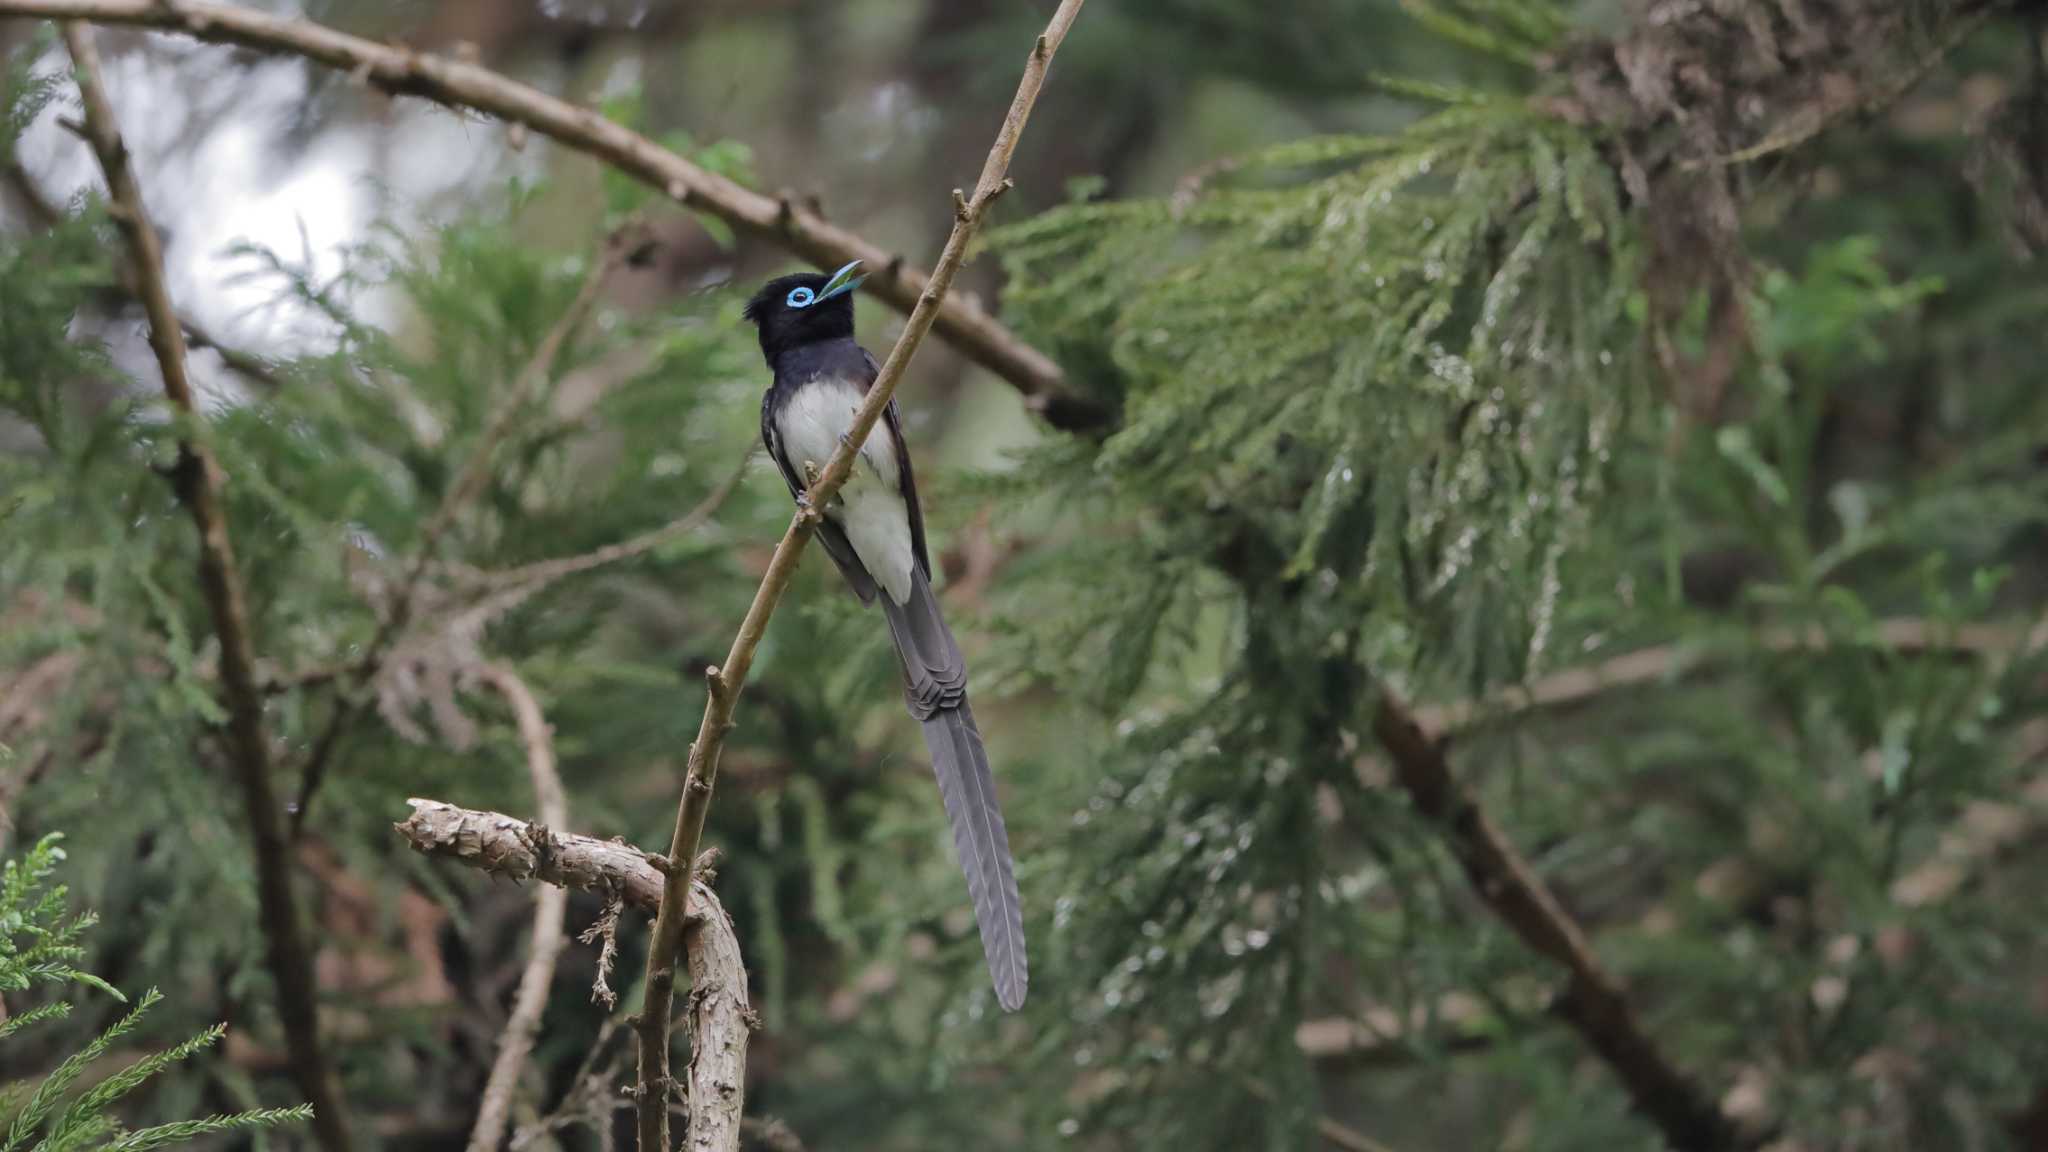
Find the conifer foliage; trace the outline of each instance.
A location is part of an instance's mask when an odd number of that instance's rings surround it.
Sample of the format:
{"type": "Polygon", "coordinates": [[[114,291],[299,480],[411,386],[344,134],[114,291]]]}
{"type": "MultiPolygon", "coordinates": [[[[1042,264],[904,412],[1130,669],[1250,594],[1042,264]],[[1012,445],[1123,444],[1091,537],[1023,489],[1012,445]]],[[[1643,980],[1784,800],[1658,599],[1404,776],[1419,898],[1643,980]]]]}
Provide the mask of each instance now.
{"type": "Polygon", "coordinates": [[[70,1017],[77,1005],[65,993],[104,997],[125,1006],[125,1011],[38,1080],[12,1085],[0,1104],[6,1120],[3,1148],[33,1152],[66,1152],[90,1148],[113,1152],[138,1152],[223,1134],[305,1121],[308,1107],[258,1109],[127,1130],[116,1118],[114,1107],[144,1084],[215,1045],[227,1031],[219,1024],[167,1049],[140,1057],[111,1073],[99,1068],[163,998],[154,987],[132,1004],[110,984],[76,967],[87,954],[80,938],[96,921],[90,914],[72,914],[67,907],[67,888],[50,880],[65,855],[54,833],[0,870],[0,993],[14,1000],[12,1013],[0,1026],[0,1040],[18,1046],[41,1025],[70,1017]]]}

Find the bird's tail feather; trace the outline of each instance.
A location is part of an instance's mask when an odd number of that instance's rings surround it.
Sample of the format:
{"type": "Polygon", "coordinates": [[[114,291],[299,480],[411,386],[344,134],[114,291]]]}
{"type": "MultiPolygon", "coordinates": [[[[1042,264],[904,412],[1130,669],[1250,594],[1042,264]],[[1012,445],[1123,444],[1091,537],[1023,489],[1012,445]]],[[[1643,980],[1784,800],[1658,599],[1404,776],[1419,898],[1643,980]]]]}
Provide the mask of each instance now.
{"type": "Polygon", "coordinates": [[[1025,999],[1028,971],[1019,893],[992,772],[965,692],[965,665],[923,572],[914,570],[910,597],[901,607],[880,596],[904,668],[906,703],[914,718],[920,721],[973,905],[986,958],[999,1003],[1006,1010],[1016,1011],[1025,999]]]}

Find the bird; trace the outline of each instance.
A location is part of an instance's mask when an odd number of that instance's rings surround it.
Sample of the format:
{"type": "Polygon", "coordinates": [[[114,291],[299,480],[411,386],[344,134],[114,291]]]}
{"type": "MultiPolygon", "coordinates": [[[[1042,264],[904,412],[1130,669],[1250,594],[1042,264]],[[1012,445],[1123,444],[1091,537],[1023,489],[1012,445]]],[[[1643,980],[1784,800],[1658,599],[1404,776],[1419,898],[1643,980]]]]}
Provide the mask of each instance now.
{"type": "MultiPolygon", "coordinates": [[[[861,603],[879,603],[900,661],[906,710],[920,723],[969,893],[997,1001],[1006,1012],[1020,1009],[1027,993],[1028,971],[1020,898],[994,778],[968,697],[966,665],[933,592],[924,521],[897,406],[893,398],[860,450],[846,483],[818,516],[817,538],[861,603]]],[[[757,327],[760,347],[772,377],[761,408],[761,439],[800,508],[817,473],[848,436],[856,413],[879,374],[876,359],[855,340],[854,291],[864,279],[855,260],[828,276],[807,271],[770,280],[751,297],[742,314],[757,327]]]]}

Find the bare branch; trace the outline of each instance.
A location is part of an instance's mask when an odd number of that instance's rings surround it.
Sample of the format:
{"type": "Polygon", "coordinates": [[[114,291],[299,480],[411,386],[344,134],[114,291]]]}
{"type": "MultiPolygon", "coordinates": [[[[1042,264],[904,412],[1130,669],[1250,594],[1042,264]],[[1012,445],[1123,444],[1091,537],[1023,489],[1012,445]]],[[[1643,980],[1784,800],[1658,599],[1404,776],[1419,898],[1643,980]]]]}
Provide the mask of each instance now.
{"type": "Polygon", "coordinates": [[[1419,812],[1438,825],[1480,897],[1531,949],[1564,966],[1570,979],[1555,1009],[1611,1068],[1636,1106],[1679,1152],[1726,1152],[1739,1146],[1736,1130],[1707,1093],[1684,1075],[1644,1030],[1617,979],[1601,964],[1584,933],[1465,787],[1455,777],[1441,747],[1400,700],[1382,688],[1375,703],[1374,732],[1393,764],[1394,776],[1419,812]]]}
{"type": "MultiPolygon", "coordinates": [[[[1415,719],[1428,731],[1442,734],[1503,721],[1533,712],[1567,708],[1586,703],[1608,693],[1679,681],[1754,649],[1774,653],[1820,652],[1844,646],[1845,641],[1815,628],[1779,628],[1766,631],[1725,653],[1677,645],[1664,645],[1636,650],[1593,665],[1563,670],[1525,685],[1513,685],[1479,699],[1414,708],[1415,719]]],[[[1866,639],[1871,646],[1900,654],[1979,657],[2001,663],[2048,645],[2048,624],[1983,624],[1949,625],[1921,618],[1899,617],[1878,621],[1866,639]]]]}
{"type": "Polygon", "coordinates": [[[719,509],[743,480],[754,453],[754,446],[750,444],[725,478],[693,508],[676,520],[628,539],[578,555],[540,561],[514,568],[480,574],[484,582],[495,588],[522,588],[531,592],[561,579],[636,557],[686,535],[705,524],[719,509]]]}
{"type": "MultiPolygon", "coordinates": [[[[528,960],[515,995],[513,1009],[504,1029],[467,1147],[468,1152],[495,1152],[503,1141],[509,1119],[513,1093],[538,1031],[564,938],[567,893],[556,885],[542,886],[537,893],[528,960]]],[[[534,695],[514,669],[498,663],[482,667],[481,678],[504,696],[514,713],[525,754],[540,819],[535,849],[540,851],[546,829],[568,825],[567,803],[556,765],[551,730],[534,695]]]]}
{"type": "MultiPolygon", "coordinates": [[[[476,110],[524,127],[617,168],[678,203],[712,215],[820,265],[834,266],[858,259],[872,271],[865,289],[902,312],[912,312],[930,292],[931,278],[895,259],[887,250],[825,220],[815,208],[757,193],[704,169],[623,126],[475,64],[358,38],[319,24],[236,6],[188,0],[0,0],[0,14],[139,26],[267,52],[296,55],[349,73],[392,95],[415,96],[453,108],[476,110]]],[[[1097,401],[1072,393],[1058,365],[981,309],[962,299],[937,305],[933,324],[943,339],[1014,386],[1051,425],[1069,431],[1090,431],[1108,425],[1113,414],[1097,401]]]]}
{"type": "MultiPolygon", "coordinates": [[[[1007,172],[1011,158],[1042,84],[1052,56],[1078,14],[1084,0],[1063,0],[1029,56],[1011,105],[970,199],[955,190],[955,222],[939,260],[840,445],[812,485],[778,545],[723,666],[707,669],[707,703],[697,736],[691,747],[669,855],[685,879],[700,842],[719,767],[719,755],[756,650],[818,521],[818,510],[828,506],[850,474],[853,460],[887,406],[908,363],[932,327],[988,204],[1008,187],[1007,172]]],[[[654,927],[647,960],[638,1067],[641,1089],[638,1137],[641,1152],[665,1152],[669,1147],[667,1114],[648,1088],[667,1082],[672,983],[688,885],[669,886],[654,927]]]]}
{"type": "Polygon", "coordinates": [[[414,812],[394,827],[415,849],[427,855],[456,860],[475,868],[520,882],[531,878],[562,887],[621,896],[631,908],[650,914],[658,909],[664,884],[663,863],[623,841],[557,833],[549,828],[545,852],[537,850],[527,822],[494,812],[465,809],[437,801],[417,798],[408,801],[414,812]]]}
{"type": "MultiPolygon", "coordinates": [[[[462,809],[436,801],[413,799],[411,817],[395,826],[416,850],[517,880],[536,878],[552,885],[616,894],[635,908],[649,913],[661,908],[665,865],[623,842],[563,834],[498,813],[462,809]]],[[[688,925],[694,1050],[687,1083],[690,1147],[708,1152],[736,1152],[739,1146],[747,1042],[754,1020],[742,958],[731,922],[708,884],[693,878],[688,925]]],[[[641,1100],[653,1095],[667,1113],[668,1080],[636,1089],[641,1100]]],[[[706,864],[699,860],[696,870],[700,877],[706,864]]]]}
{"type": "Polygon", "coordinates": [[[148,316],[150,342],[162,373],[166,395],[186,429],[172,478],[180,501],[187,507],[200,537],[199,578],[220,647],[221,680],[227,706],[226,743],[252,829],[261,921],[294,1077],[315,1111],[314,1131],[326,1152],[347,1152],[351,1145],[339,1083],[320,1044],[312,958],[291,885],[293,869],[283,816],[271,784],[270,740],[263,723],[263,700],[245,600],[222,501],[223,473],[209,447],[197,437],[200,423],[187,374],[184,336],[165,284],[160,240],[150,222],[105,91],[90,32],[81,24],[66,24],[63,34],[74,63],[85,115],[85,131],[104,173],[115,220],[130,247],[138,295],[148,316]]]}
{"type": "Polygon", "coordinates": [[[423,529],[413,557],[372,638],[344,679],[344,691],[309,755],[292,812],[293,835],[302,831],[313,801],[344,735],[369,701],[364,691],[378,677],[393,646],[410,622],[419,588],[441,537],[489,479],[494,452],[518,416],[545,387],[564,348],[587,319],[610,276],[643,242],[643,228],[631,223],[614,232],[606,241],[573,301],[556,320],[493,413],[456,477],[423,529]]]}

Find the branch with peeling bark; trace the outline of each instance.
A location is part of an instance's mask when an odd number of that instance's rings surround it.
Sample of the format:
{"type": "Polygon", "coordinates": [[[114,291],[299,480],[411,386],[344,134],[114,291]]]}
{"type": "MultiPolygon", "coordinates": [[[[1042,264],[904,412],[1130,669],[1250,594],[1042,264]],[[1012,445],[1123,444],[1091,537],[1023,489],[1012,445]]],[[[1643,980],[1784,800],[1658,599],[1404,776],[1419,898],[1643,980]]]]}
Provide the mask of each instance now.
{"type": "Polygon", "coordinates": [[[84,109],[84,132],[101,166],[109,189],[109,209],[130,248],[137,292],[149,319],[149,340],[162,374],[165,393],[186,429],[172,477],[179,499],[192,517],[200,541],[199,580],[220,648],[221,683],[228,716],[224,739],[252,831],[262,929],[295,1079],[314,1110],[314,1130],[325,1152],[347,1152],[351,1144],[340,1086],[319,1039],[313,958],[291,885],[293,870],[283,814],[271,784],[271,754],[247,606],[228,527],[223,497],[224,475],[210,448],[198,437],[199,419],[187,373],[185,338],[165,282],[160,239],[150,222],[106,93],[90,31],[81,25],[66,24],[63,35],[73,60],[84,109]]]}
{"type": "MultiPolygon", "coordinates": [[[[564,834],[499,813],[465,809],[432,800],[414,799],[412,816],[394,827],[418,851],[515,880],[537,879],[552,886],[585,890],[617,898],[638,911],[651,914],[662,908],[668,862],[619,841],[564,834]]],[[[693,1051],[685,1088],[691,1148],[712,1152],[735,1152],[739,1148],[747,1045],[754,1022],[744,965],[731,921],[702,875],[701,861],[692,880],[686,937],[691,988],[693,1051]]],[[[651,1093],[667,1114],[666,1086],[651,1093]]]]}
{"type": "MultiPolygon", "coordinates": [[[[0,0],[0,16],[43,17],[143,27],[266,52],[294,55],[346,72],[383,91],[492,115],[591,156],[652,187],[679,204],[712,215],[820,265],[833,266],[860,259],[871,271],[865,290],[903,312],[913,312],[929,294],[938,269],[928,276],[863,237],[828,222],[814,207],[757,193],[703,168],[587,108],[578,107],[475,64],[362,39],[316,23],[230,5],[183,0],[0,0]]],[[[1012,385],[1053,426],[1076,433],[1108,426],[1114,414],[1100,402],[1073,392],[1058,365],[983,310],[964,300],[943,301],[930,323],[947,342],[1012,385]]]]}
{"type": "MultiPolygon", "coordinates": [[[[990,204],[1012,185],[1006,172],[1055,53],[1081,9],[1083,0],[1063,0],[1029,53],[1018,88],[971,196],[954,189],[954,224],[939,260],[840,445],[810,487],[774,553],[723,666],[707,669],[707,705],[688,757],[686,777],[668,855],[686,881],[701,838],[719,768],[720,754],[757,647],[821,515],[851,474],[855,456],[883,414],[908,363],[944,308],[946,293],[990,204]]],[[[643,1152],[668,1149],[667,1111],[654,1101],[654,1087],[668,1082],[669,1014],[675,958],[680,943],[688,884],[669,887],[654,926],[647,959],[638,1069],[640,1088],[639,1145],[643,1152]]]]}

